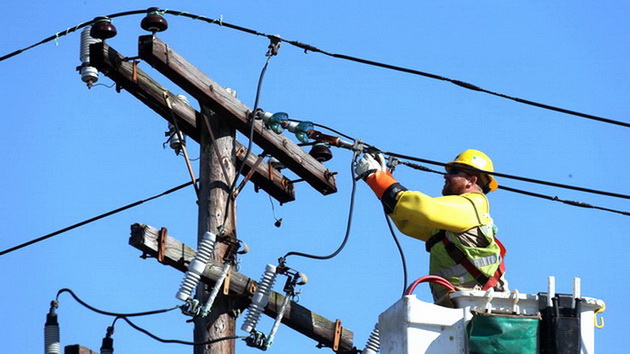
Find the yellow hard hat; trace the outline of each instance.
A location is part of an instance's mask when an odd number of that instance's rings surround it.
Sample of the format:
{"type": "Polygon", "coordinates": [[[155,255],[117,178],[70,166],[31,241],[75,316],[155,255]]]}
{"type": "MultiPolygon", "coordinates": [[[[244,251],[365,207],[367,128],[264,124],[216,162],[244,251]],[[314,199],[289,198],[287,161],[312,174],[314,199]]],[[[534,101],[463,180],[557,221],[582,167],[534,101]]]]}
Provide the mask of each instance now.
{"type": "MultiPolygon", "coordinates": [[[[449,166],[447,165],[456,164],[466,165],[481,171],[494,172],[493,164],[491,160],[487,155],[480,151],[472,149],[469,149],[456,156],[455,160],[447,164],[446,169],[448,172],[449,166]]],[[[482,174],[482,185],[485,194],[486,193],[494,191],[498,188],[498,184],[495,178],[489,174],[482,174]]]]}

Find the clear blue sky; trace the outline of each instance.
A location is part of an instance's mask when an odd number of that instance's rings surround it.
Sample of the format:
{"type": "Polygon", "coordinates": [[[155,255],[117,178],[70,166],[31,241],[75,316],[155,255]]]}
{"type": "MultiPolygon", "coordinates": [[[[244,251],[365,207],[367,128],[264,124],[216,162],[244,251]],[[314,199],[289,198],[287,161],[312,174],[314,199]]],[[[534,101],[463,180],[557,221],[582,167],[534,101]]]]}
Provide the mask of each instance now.
{"type": "MultiPolygon", "coordinates": [[[[630,122],[630,83],[628,26],[629,4],[623,1],[526,2],[416,2],[322,1],[298,4],[291,1],[176,1],[157,3],[142,1],[54,1],[6,2],[0,15],[0,56],[100,15],[156,6],[198,14],[316,46],[324,50],[412,68],[472,83],[493,91],[626,122],[630,122]]],[[[259,105],[269,112],[286,111],[292,118],[316,121],[389,151],[445,162],[467,148],[478,148],[492,157],[498,172],[627,194],[629,130],[624,128],[529,106],[430,79],[339,60],[284,45],[268,67],[259,105]]],[[[3,170],[0,188],[1,250],[166,190],[189,180],[183,159],[162,146],[167,122],[126,92],[99,85],[88,91],[75,69],[79,64],[79,32],[75,32],[0,63],[3,122],[0,161],[3,170]]],[[[0,342],[4,352],[41,352],[45,315],[58,290],[67,287],[94,307],[115,312],[133,312],[171,307],[179,303],[174,296],[184,274],[140,257],[140,252],[128,245],[129,225],[138,222],[169,229],[170,234],[193,247],[198,232],[194,191],[190,188],[0,257],[2,294],[0,342]]],[[[630,345],[627,328],[628,216],[580,208],[503,191],[490,194],[492,213],[508,251],[507,261],[509,285],[524,294],[546,291],[547,276],[556,275],[559,292],[570,293],[573,276],[582,278],[582,295],[606,301],[606,328],[596,331],[596,350],[605,354],[630,345]]],[[[403,285],[400,259],[385,222],[379,202],[364,184],[358,185],[351,238],[341,255],[329,261],[289,258],[290,265],[310,276],[299,303],[354,331],[356,345],[362,348],[379,314],[398,299],[403,285]]],[[[275,208],[276,216],[285,219],[281,228],[276,228],[268,196],[248,186],[238,199],[238,236],[252,248],[242,259],[241,272],[258,280],[265,266],[291,250],[327,255],[339,246],[345,230],[350,194],[350,152],[337,149],[327,166],[338,173],[338,193],[324,197],[302,182],[296,186],[297,201],[275,208]]],[[[189,19],[167,16],[171,29],[158,36],[221,85],[237,90],[239,99],[251,108],[269,40],[189,19]]],[[[80,344],[97,350],[112,318],[93,313],[63,293],[58,311],[63,345],[80,344]]],[[[191,353],[191,349],[181,345],[159,343],[118,321],[114,336],[116,352],[191,353]]],[[[542,186],[499,178],[499,184],[624,211],[630,211],[628,200],[542,186]]],[[[178,312],[139,319],[137,323],[163,338],[192,340],[192,325],[178,312]]],[[[119,34],[108,42],[127,57],[136,55],[137,36],[145,34],[139,26],[142,15],[115,19],[119,34]]],[[[400,166],[394,174],[404,186],[438,196],[442,185],[441,177],[400,166]]],[[[271,353],[320,353],[316,343],[282,326],[271,353]]],[[[412,280],[426,274],[428,259],[421,242],[401,236],[412,280]]],[[[142,62],[140,66],[175,93],[184,93],[142,62]]],[[[417,296],[429,302],[429,292],[422,286],[417,296]]],[[[189,143],[191,157],[198,157],[198,145],[189,143]]],[[[258,352],[239,343],[237,352],[258,352]]],[[[271,322],[266,320],[259,327],[268,333],[271,322]]],[[[113,83],[103,75],[99,83],[113,83]]]]}

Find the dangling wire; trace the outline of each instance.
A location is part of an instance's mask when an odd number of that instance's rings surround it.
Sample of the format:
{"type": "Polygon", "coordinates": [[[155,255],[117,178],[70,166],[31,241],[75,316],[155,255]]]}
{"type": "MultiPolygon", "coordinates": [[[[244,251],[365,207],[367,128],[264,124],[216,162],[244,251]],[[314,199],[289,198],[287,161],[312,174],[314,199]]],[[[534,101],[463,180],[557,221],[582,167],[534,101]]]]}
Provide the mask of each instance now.
{"type": "Polygon", "coordinates": [[[390,218],[384,213],[387,224],[393,239],[395,243],[400,254],[403,271],[403,288],[402,295],[404,296],[407,289],[408,279],[408,274],[406,260],[404,253],[398,238],[396,235],[394,230],[391,224],[390,218]]]}
{"type": "Polygon", "coordinates": [[[272,196],[268,194],[268,197],[271,205],[272,213],[273,217],[275,221],[274,225],[277,227],[280,227],[283,219],[281,218],[278,219],[276,216],[275,212],[275,208],[274,203],[271,197],[272,196]]]}
{"type": "Polygon", "coordinates": [[[252,149],[255,121],[258,108],[263,80],[268,66],[272,56],[277,55],[277,46],[273,50],[274,41],[272,40],[267,53],[267,58],[261,71],[257,85],[255,100],[253,109],[250,115],[249,124],[249,132],[247,149],[243,159],[243,162],[239,168],[230,186],[225,208],[223,224],[226,223],[229,212],[229,206],[231,202],[233,192],[238,182],[239,177],[243,170],[246,161],[250,154],[252,149]]]}
{"type": "Polygon", "coordinates": [[[358,150],[354,155],[350,167],[351,171],[352,185],[348,218],[345,236],[340,246],[332,253],[326,256],[319,256],[305,253],[297,252],[289,252],[282,258],[285,259],[289,256],[294,255],[313,259],[324,260],[330,259],[338,255],[343,249],[347,243],[351,231],[352,219],[354,207],[356,184],[354,169],[359,154],[358,150]]]}

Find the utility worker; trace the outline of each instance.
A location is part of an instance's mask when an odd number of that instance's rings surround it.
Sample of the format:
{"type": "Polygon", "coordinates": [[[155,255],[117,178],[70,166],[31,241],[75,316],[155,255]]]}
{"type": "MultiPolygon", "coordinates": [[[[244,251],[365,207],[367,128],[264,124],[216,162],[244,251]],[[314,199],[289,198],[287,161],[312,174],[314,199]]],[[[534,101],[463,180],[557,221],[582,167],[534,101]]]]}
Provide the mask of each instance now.
{"type": "MultiPolygon", "coordinates": [[[[445,166],[444,184],[441,197],[434,198],[417,191],[410,191],[398,183],[387,169],[382,154],[365,153],[355,166],[355,173],[364,179],[381,201],[388,215],[403,234],[426,241],[426,249],[430,254],[430,274],[443,277],[460,290],[486,290],[492,288],[496,291],[508,291],[507,282],[504,278],[503,257],[505,250],[495,237],[497,230],[489,213],[489,202],[485,194],[498,189],[498,183],[492,175],[483,172],[494,172],[493,164],[487,155],[479,151],[470,149],[463,152],[445,166]]],[[[432,282],[431,289],[435,303],[452,307],[446,288],[432,282]]]]}

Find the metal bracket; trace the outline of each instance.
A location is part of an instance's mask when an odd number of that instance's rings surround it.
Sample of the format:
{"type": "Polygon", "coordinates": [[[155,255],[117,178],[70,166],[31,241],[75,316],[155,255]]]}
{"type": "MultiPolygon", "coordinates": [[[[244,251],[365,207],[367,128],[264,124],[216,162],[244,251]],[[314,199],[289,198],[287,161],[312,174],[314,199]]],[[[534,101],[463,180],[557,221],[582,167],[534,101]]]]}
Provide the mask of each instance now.
{"type": "Polygon", "coordinates": [[[341,324],[341,320],[337,319],[335,323],[335,330],[333,342],[333,348],[332,348],[334,352],[337,352],[339,348],[339,345],[343,328],[341,324]]]}
{"type": "Polygon", "coordinates": [[[252,281],[248,286],[247,289],[247,293],[249,296],[253,296],[257,289],[257,285],[256,283],[252,281]]]}
{"type": "Polygon", "coordinates": [[[394,172],[394,171],[396,167],[400,162],[396,157],[392,156],[388,157],[387,166],[388,167],[390,172],[394,172]]]}
{"type": "Polygon", "coordinates": [[[157,259],[160,263],[164,263],[164,262],[166,247],[167,229],[164,227],[162,227],[158,236],[157,243],[158,241],[158,252],[157,259]]]}
{"type": "Polygon", "coordinates": [[[139,61],[135,60],[133,60],[132,63],[132,82],[136,84],[137,84],[138,78],[138,65],[139,61]]]}
{"type": "Polygon", "coordinates": [[[225,295],[229,295],[230,287],[231,271],[231,267],[228,271],[224,280],[223,287],[223,294],[225,295]]]}

